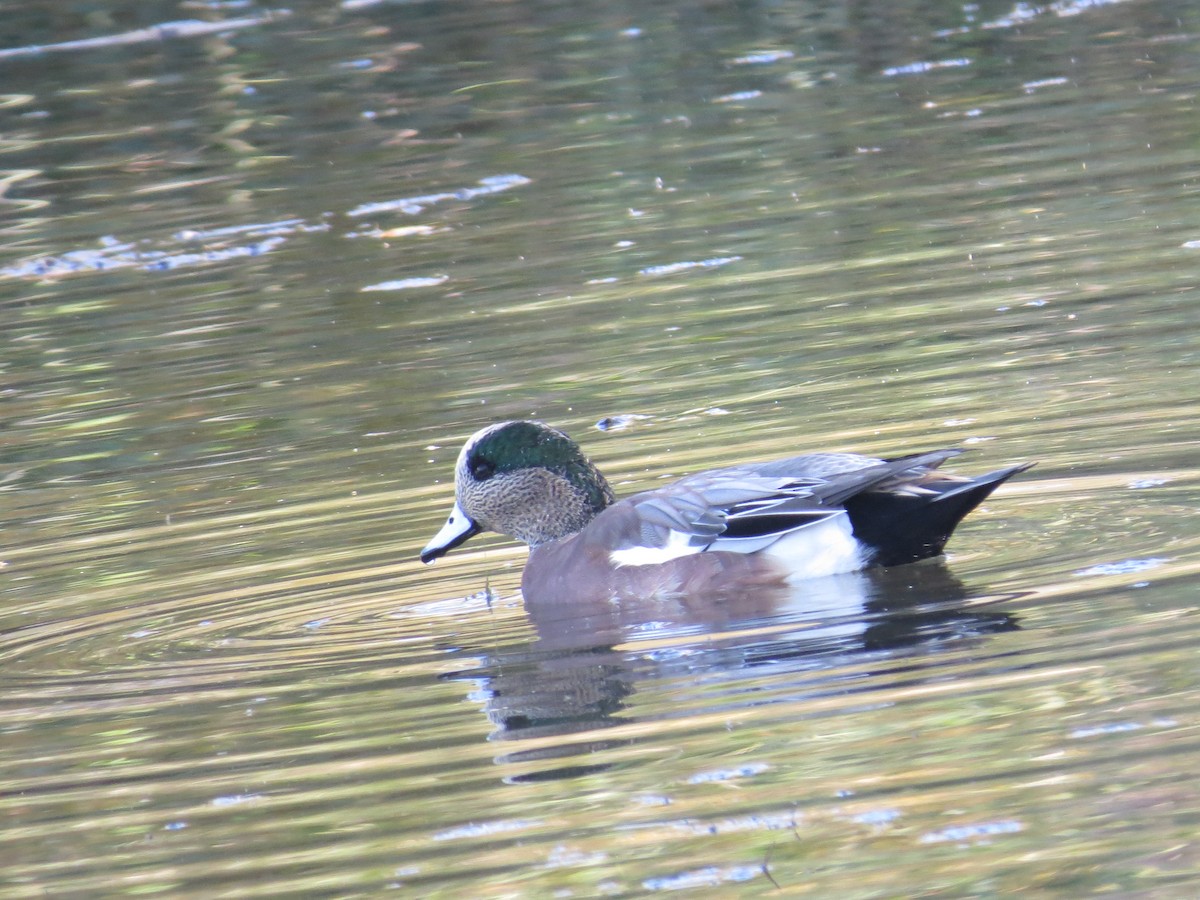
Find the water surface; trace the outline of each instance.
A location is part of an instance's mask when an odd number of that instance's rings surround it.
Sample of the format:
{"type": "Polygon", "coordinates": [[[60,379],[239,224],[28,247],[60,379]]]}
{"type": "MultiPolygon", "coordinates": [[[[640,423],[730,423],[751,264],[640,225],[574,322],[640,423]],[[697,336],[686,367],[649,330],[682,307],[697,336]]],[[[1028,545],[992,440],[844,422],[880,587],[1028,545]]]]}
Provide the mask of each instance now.
{"type": "Polygon", "coordinates": [[[550,3],[472,7],[349,1],[291,6],[146,2],[93,10],[12,3],[0,49],[0,333],[2,337],[0,798],[4,895],[337,896],[598,896],[683,890],[724,895],[1191,894],[1197,882],[1197,529],[1197,123],[1200,15],[1181,2],[906,4],[609,7],[550,3]],[[826,448],[885,455],[963,445],[962,472],[1038,460],[965,523],[942,562],[826,580],[781,597],[599,609],[527,607],[518,590],[524,551],[501,538],[478,538],[430,568],[415,557],[449,510],[453,460],[465,437],[491,421],[532,415],[571,431],[624,494],[701,468],[826,448]]]}

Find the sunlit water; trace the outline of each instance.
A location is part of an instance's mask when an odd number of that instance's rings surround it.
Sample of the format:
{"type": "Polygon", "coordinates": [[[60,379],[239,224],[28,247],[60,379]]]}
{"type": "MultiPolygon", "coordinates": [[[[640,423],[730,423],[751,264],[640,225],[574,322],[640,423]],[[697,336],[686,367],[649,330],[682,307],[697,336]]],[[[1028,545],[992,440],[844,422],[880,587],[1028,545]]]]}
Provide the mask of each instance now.
{"type": "Polygon", "coordinates": [[[1,533],[0,889],[6,897],[168,895],[596,896],[675,891],[826,896],[1049,894],[1192,895],[1198,886],[1197,447],[1200,17],[1190,3],[918,4],[610,7],[542,4],[455,6],[350,1],[292,7],[146,2],[108,12],[10,3],[0,60],[1,533]],[[571,431],[624,494],[705,467],[819,449],[892,454],[963,445],[962,472],[1037,460],[963,525],[946,561],[814,582],[787,596],[581,609],[527,607],[518,591],[523,550],[480,537],[430,568],[414,559],[449,509],[451,468],[461,440],[487,422],[534,415],[571,431]]]}

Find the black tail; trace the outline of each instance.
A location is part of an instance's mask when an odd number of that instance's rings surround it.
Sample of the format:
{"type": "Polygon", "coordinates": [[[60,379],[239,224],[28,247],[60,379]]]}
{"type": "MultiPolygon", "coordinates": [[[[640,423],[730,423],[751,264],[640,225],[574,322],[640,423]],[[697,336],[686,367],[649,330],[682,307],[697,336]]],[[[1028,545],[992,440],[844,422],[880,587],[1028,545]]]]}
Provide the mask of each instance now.
{"type": "Polygon", "coordinates": [[[844,502],[857,538],[874,550],[873,565],[893,566],[939,555],[959,522],[1008,478],[1031,467],[1034,463],[1025,463],[968,479],[932,473],[915,481],[894,483],[855,495],[844,502]]]}

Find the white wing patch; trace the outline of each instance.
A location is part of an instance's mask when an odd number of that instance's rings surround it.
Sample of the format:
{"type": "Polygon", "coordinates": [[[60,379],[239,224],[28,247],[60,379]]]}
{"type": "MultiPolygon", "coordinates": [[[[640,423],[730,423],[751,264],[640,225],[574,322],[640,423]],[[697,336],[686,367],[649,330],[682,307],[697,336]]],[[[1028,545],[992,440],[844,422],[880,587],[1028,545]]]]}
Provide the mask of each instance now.
{"type": "Polygon", "coordinates": [[[869,562],[866,550],[854,535],[848,514],[840,511],[827,517],[784,533],[738,538],[719,537],[707,544],[696,544],[694,535],[671,530],[663,547],[633,547],[612,551],[609,558],[614,566],[641,566],[661,564],[685,556],[706,551],[720,551],[742,553],[762,553],[772,558],[787,570],[789,578],[806,579],[857,571],[869,562]]]}
{"type": "Polygon", "coordinates": [[[616,567],[654,565],[664,563],[677,558],[701,552],[705,549],[705,545],[696,545],[692,543],[693,535],[671,530],[668,534],[667,543],[662,547],[653,547],[639,546],[616,550],[610,552],[610,560],[616,567]]]}

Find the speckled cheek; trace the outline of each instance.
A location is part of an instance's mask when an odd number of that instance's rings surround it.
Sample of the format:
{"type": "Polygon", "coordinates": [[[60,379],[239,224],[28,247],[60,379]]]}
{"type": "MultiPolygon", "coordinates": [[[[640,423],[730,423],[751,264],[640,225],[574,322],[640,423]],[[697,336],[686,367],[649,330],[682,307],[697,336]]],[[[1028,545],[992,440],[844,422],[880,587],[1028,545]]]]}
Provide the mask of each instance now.
{"type": "Polygon", "coordinates": [[[463,493],[463,509],[482,527],[515,537],[533,545],[560,538],[581,528],[587,520],[584,501],[563,477],[543,469],[524,469],[516,472],[500,473],[485,482],[473,482],[463,493]]]}
{"type": "Polygon", "coordinates": [[[466,513],[482,527],[489,530],[503,530],[497,527],[497,520],[503,520],[505,511],[505,497],[503,492],[497,489],[497,477],[485,482],[476,482],[469,480],[461,485],[459,496],[460,504],[466,513]]]}

